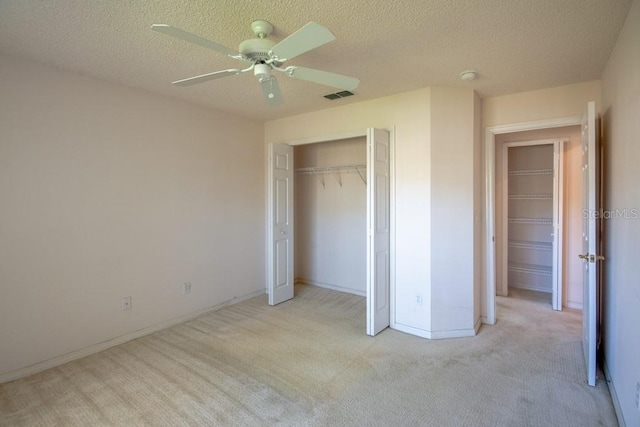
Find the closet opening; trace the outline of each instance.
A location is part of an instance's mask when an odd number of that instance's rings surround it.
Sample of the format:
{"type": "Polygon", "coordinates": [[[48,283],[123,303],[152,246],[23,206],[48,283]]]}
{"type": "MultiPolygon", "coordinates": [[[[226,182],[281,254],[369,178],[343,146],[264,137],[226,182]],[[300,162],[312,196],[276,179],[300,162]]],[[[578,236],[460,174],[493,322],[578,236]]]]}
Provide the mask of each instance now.
{"type": "Polygon", "coordinates": [[[367,186],[366,181],[366,137],[359,137],[350,139],[294,146],[294,222],[295,233],[294,282],[317,286],[366,297],[367,186]]]}
{"type": "Polygon", "coordinates": [[[279,144],[268,144],[267,185],[267,265],[267,288],[269,305],[277,305],[294,297],[294,270],[299,281],[366,296],[366,334],[373,336],[393,324],[394,261],[393,256],[393,140],[388,130],[369,128],[364,132],[279,144]],[[365,190],[364,235],[362,225],[362,200],[362,185],[365,190]],[[348,208],[346,216],[340,217],[340,206],[348,208]],[[294,212],[295,206],[302,216],[298,221],[294,212]],[[296,177],[301,188],[294,192],[296,177]],[[362,276],[362,258],[365,268],[362,276]],[[294,148],[298,150],[296,162],[294,148]],[[297,147],[311,146],[306,150],[297,147]],[[296,229],[302,235],[298,239],[296,229]],[[331,142],[335,144],[317,144],[331,142]]]}

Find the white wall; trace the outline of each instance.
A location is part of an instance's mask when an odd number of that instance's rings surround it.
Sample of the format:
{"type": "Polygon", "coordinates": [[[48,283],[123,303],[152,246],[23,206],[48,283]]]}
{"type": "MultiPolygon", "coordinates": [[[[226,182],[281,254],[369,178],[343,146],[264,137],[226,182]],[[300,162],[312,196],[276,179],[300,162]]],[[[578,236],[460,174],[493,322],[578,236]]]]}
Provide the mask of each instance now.
{"type": "MultiPolygon", "coordinates": [[[[295,174],[295,257],[294,277],[299,281],[364,296],[366,291],[366,183],[355,171],[351,173],[314,175],[295,174]]],[[[295,168],[324,167],[351,165],[366,165],[366,137],[297,146],[294,148],[295,158],[295,168]]],[[[360,169],[361,172],[366,180],[366,169],[360,169]]]]}
{"type": "Polygon", "coordinates": [[[0,57],[0,272],[0,378],[6,379],[44,364],[20,369],[65,355],[214,306],[225,301],[264,290],[264,177],[263,125],[217,113],[166,98],[6,57],[0,57]],[[121,311],[121,297],[132,296],[133,309],[121,311]],[[193,285],[191,295],[182,296],[182,283],[188,281],[193,285]]]}
{"type": "Polygon", "coordinates": [[[597,112],[600,106],[601,89],[600,80],[586,82],[539,90],[488,98],[483,99],[483,126],[487,127],[576,116],[581,116],[585,110],[587,102],[595,100],[597,112]]]}
{"type": "Polygon", "coordinates": [[[498,293],[502,295],[502,248],[500,244],[502,240],[502,200],[500,196],[502,192],[502,163],[503,143],[508,142],[567,138],[568,142],[564,145],[564,183],[563,190],[564,202],[563,263],[564,267],[563,276],[563,304],[569,308],[582,309],[582,262],[577,256],[582,250],[582,172],[581,133],[580,126],[567,126],[556,128],[519,132],[496,135],[496,161],[495,165],[496,177],[495,185],[496,203],[496,278],[498,293]]]}
{"type": "Polygon", "coordinates": [[[640,2],[635,0],[602,77],[603,99],[602,105],[604,136],[604,210],[627,209],[628,217],[614,215],[603,223],[605,262],[601,263],[604,269],[604,325],[603,338],[605,358],[612,392],[627,426],[640,426],[640,410],[635,406],[636,388],[640,380],[640,280],[640,246],[637,241],[640,234],[640,218],[631,216],[631,209],[636,209],[635,213],[640,213],[639,169],[640,145],[640,2]]]}
{"type": "Polygon", "coordinates": [[[474,334],[474,328],[480,317],[480,313],[475,311],[475,288],[479,272],[475,270],[476,264],[476,226],[479,213],[475,211],[478,195],[473,192],[480,190],[475,183],[477,172],[480,141],[475,138],[476,101],[474,92],[469,89],[461,89],[434,87],[431,91],[431,210],[432,273],[431,277],[432,297],[432,337],[468,336],[474,334]]]}

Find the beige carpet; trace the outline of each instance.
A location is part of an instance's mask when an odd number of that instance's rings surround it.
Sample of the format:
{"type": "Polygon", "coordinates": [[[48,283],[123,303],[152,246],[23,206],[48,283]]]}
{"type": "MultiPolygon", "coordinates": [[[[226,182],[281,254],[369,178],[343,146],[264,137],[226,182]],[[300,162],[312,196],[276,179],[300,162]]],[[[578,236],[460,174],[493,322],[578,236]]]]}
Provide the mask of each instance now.
{"type": "Polygon", "coordinates": [[[361,297],[300,284],[294,300],[269,308],[265,297],[255,298],[177,326],[27,378],[0,385],[0,426],[182,425],[259,426],[275,425],[324,426],[617,426],[616,418],[605,381],[599,380],[596,388],[586,386],[580,343],[580,313],[575,311],[553,312],[545,302],[515,298],[498,298],[498,325],[483,327],[476,338],[430,341],[387,329],[373,339],[365,335],[365,300],[361,297]]]}

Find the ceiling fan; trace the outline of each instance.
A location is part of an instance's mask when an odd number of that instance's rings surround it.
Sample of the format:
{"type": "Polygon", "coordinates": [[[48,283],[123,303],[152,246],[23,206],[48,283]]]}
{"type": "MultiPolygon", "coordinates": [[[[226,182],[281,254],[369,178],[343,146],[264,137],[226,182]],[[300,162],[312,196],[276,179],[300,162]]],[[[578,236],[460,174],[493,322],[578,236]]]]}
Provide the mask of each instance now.
{"type": "Polygon", "coordinates": [[[252,71],[259,81],[266,101],[272,105],[281,105],[283,101],[278,82],[272,74],[272,71],[280,72],[290,77],[345,90],[353,90],[360,84],[357,78],[309,68],[294,66],[281,67],[286,61],[316,48],[334,40],[335,36],[325,27],[314,22],[310,22],[277,44],[267,38],[273,30],[273,26],[269,22],[262,20],[258,20],[251,23],[251,28],[256,37],[244,41],[240,44],[237,52],[219,44],[183,30],[164,24],[152,24],[151,29],[176,38],[202,46],[221,53],[249,64],[246,68],[236,68],[213,72],[172,82],[172,84],[179,86],[189,86],[207,81],[252,71]]]}

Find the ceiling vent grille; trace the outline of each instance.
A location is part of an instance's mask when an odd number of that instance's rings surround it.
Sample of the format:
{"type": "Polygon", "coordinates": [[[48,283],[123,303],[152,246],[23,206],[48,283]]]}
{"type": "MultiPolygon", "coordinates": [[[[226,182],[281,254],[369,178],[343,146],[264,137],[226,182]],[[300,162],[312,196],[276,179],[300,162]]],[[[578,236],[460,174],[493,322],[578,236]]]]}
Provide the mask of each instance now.
{"type": "Polygon", "coordinates": [[[346,91],[341,91],[339,92],[326,95],[324,95],[324,97],[330,100],[334,100],[354,95],[354,93],[350,91],[344,90],[346,91]]]}

